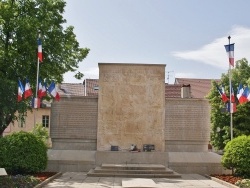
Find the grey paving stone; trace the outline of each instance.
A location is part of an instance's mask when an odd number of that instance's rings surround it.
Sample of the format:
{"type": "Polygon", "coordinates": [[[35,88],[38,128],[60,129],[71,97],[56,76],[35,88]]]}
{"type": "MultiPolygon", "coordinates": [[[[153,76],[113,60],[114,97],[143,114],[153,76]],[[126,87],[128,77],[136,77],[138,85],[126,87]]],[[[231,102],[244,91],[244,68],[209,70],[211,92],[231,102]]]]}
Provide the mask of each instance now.
{"type": "Polygon", "coordinates": [[[139,187],[148,188],[156,188],[158,187],[156,183],[151,179],[138,178],[134,178],[136,179],[124,180],[122,182],[122,187],[127,188],[134,188],[136,187],[141,188],[139,187]]]}

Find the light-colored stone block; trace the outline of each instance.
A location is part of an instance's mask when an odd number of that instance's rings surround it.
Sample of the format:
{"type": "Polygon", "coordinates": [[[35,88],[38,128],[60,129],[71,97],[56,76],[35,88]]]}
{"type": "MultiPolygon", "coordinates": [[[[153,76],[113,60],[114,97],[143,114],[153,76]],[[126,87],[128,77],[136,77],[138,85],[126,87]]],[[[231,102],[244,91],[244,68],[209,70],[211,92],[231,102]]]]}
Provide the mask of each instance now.
{"type": "Polygon", "coordinates": [[[47,153],[48,153],[48,156],[49,160],[62,160],[79,161],[90,161],[94,162],[95,160],[95,151],[91,151],[75,150],[59,150],[49,149],[47,153]]]}
{"type": "Polygon", "coordinates": [[[7,174],[5,168],[0,168],[0,176],[6,176],[7,174]]]}
{"type": "Polygon", "coordinates": [[[132,143],[142,150],[143,144],[154,144],[156,151],[164,152],[165,148],[164,132],[165,126],[165,65],[153,64],[133,64],[111,63],[99,63],[99,77],[98,112],[97,145],[97,151],[105,151],[110,150],[110,146],[114,145],[121,147],[119,148],[128,149],[132,143]]]}
{"type": "Polygon", "coordinates": [[[179,173],[185,174],[186,173],[208,174],[231,174],[231,171],[224,168],[221,163],[221,156],[215,153],[211,152],[169,152],[168,154],[169,156],[168,167],[173,170],[179,173]]]}
{"type": "Polygon", "coordinates": [[[134,188],[136,187],[141,188],[139,187],[148,188],[156,188],[157,186],[157,184],[151,179],[135,178],[137,179],[133,179],[123,180],[122,183],[122,187],[127,188],[134,188]]]}
{"type": "Polygon", "coordinates": [[[104,151],[97,151],[96,154],[96,165],[100,165],[104,163],[115,164],[157,164],[166,165],[166,164],[168,160],[168,154],[165,152],[140,152],[134,153],[128,152],[104,151]]]}
{"type": "Polygon", "coordinates": [[[95,167],[95,151],[74,150],[55,150],[51,149],[47,151],[48,155],[48,164],[46,170],[51,171],[58,171],[62,172],[73,171],[77,172],[82,171],[87,171],[94,167],[95,167]]]}

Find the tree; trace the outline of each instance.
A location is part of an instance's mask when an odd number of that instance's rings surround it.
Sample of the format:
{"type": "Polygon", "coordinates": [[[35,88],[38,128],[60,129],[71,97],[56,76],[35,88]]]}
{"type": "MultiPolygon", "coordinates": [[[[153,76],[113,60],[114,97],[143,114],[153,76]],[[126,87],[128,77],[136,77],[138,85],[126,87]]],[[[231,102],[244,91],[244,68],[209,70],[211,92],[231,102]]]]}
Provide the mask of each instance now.
{"type": "MultiPolygon", "coordinates": [[[[25,116],[26,111],[30,109],[30,99],[24,100],[18,103],[17,100],[17,80],[19,79],[23,80],[28,76],[32,89],[35,94],[37,69],[37,42],[38,32],[40,32],[42,37],[43,57],[43,61],[40,65],[39,76],[48,80],[48,84],[53,80],[58,83],[63,82],[63,74],[69,71],[76,71],[81,61],[87,56],[89,49],[85,48],[80,48],[79,44],[73,31],[73,26],[63,27],[66,21],[63,17],[64,8],[66,4],[63,0],[2,0],[0,3],[0,81],[1,85],[0,90],[0,136],[6,127],[12,122],[17,119],[16,112],[25,116]]],[[[76,78],[81,79],[83,74],[79,72],[75,76],[76,78]]]]}
{"type": "Polygon", "coordinates": [[[1,149],[0,156],[1,161],[0,162],[0,166],[6,169],[7,173],[14,174],[24,174],[40,172],[46,169],[48,160],[47,151],[47,147],[43,140],[39,138],[35,135],[29,132],[19,131],[21,132],[16,132],[10,135],[0,138],[1,149]]]}
{"type": "Polygon", "coordinates": [[[245,177],[250,177],[250,167],[249,169],[250,164],[250,160],[249,156],[250,150],[250,136],[249,136],[241,135],[243,136],[239,136],[228,142],[225,147],[225,151],[221,161],[223,166],[227,168],[228,169],[232,169],[233,173],[238,176],[245,177]]]}
{"type": "Polygon", "coordinates": [[[40,139],[44,142],[47,147],[49,146],[48,144],[49,134],[48,130],[44,127],[43,126],[42,124],[36,124],[32,131],[30,132],[33,134],[39,139],[40,139]]]}
{"type": "MultiPolygon", "coordinates": [[[[212,82],[212,88],[210,92],[207,97],[211,105],[211,121],[212,125],[211,134],[211,140],[214,147],[220,150],[224,149],[225,145],[230,141],[230,113],[224,110],[226,105],[221,99],[216,87],[216,84],[225,86],[225,90],[229,99],[229,92],[230,88],[229,83],[229,73],[226,74],[222,74],[221,78],[220,83],[212,82]]],[[[242,135],[250,135],[250,103],[248,102],[243,104],[239,104],[236,96],[237,112],[233,114],[233,136],[236,137],[242,135]]],[[[236,65],[234,69],[231,69],[232,81],[232,86],[234,89],[234,95],[237,96],[237,89],[240,82],[245,86],[250,86],[250,67],[247,60],[244,58],[236,62],[236,65]]]]}

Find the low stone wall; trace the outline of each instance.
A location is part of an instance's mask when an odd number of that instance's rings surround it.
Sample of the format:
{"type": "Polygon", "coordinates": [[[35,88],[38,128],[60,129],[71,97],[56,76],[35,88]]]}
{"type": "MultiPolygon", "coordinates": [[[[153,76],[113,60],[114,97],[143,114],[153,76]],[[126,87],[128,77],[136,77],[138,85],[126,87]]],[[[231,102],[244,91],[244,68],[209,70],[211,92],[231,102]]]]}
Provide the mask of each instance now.
{"type": "Polygon", "coordinates": [[[65,96],[61,98],[60,102],[56,102],[52,103],[50,136],[53,144],[52,145],[53,149],[57,150],[58,149],[63,150],[61,149],[68,150],[91,150],[96,151],[97,131],[97,126],[98,100],[97,96],[89,97],[72,97],[74,96],[68,97],[65,96]]]}
{"type": "Polygon", "coordinates": [[[71,172],[88,171],[96,166],[95,161],[95,151],[72,150],[57,150],[52,149],[48,150],[48,158],[49,158],[47,166],[46,171],[61,172],[71,172]]]}
{"type": "Polygon", "coordinates": [[[164,165],[169,168],[181,174],[191,174],[189,173],[198,174],[229,174],[232,172],[230,170],[226,170],[221,164],[221,156],[215,153],[211,152],[137,152],[135,153],[127,151],[91,151],[69,150],[54,150],[52,149],[48,151],[49,162],[46,171],[55,171],[66,172],[73,171],[77,172],[82,171],[88,171],[93,168],[100,165],[105,163],[108,164],[159,164],[164,165]]]}
{"type": "Polygon", "coordinates": [[[166,99],[165,104],[165,147],[165,151],[170,152],[197,152],[208,151],[208,144],[210,140],[210,106],[208,100],[204,99],[166,99]]]}
{"type": "Polygon", "coordinates": [[[168,162],[167,166],[171,169],[179,173],[186,174],[194,173],[199,174],[231,174],[231,170],[228,170],[223,167],[221,163],[221,158],[222,156],[216,153],[212,152],[169,152],[168,155],[168,162]]]}

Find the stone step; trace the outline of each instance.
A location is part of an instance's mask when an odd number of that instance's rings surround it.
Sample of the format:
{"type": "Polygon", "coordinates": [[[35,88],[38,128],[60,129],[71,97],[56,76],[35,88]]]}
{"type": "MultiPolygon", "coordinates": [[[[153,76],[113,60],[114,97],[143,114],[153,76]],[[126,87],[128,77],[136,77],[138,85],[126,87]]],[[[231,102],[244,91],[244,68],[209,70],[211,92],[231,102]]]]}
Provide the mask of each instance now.
{"type": "Polygon", "coordinates": [[[164,165],[154,164],[102,164],[101,166],[90,170],[87,174],[87,176],[94,177],[120,177],[139,178],[179,178],[182,176],[181,175],[168,168],[167,169],[164,165]]]}
{"type": "Polygon", "coordinates": [[[110,169],[112,168],[107,169],[99,167],[96,167],[94,170],[95,173],[118,173],[125,174],[123,173],[130,174],[134,174],[132,173],[139,174],[156,174],[154,173],[163,174],[172,174],[173,172],[172,170],[167,168],[161,169],[141,169],[139,170],[135,169],[137,170],[129,169],[110,169]]]}
{"type": "Polygon", "coordinates": [[[156,164],[103,164],[102,163],[101,168],[105,169],[109,169],[124,170],[165,170],[166,167],[164,165],[156,164]]]}
{"type": "Polygon", "coordinates": [[[181,178],[181,175],[175,172],[169,174],[161,173],[158,174],[157,172],[148,174],[142,173],[144,174],[130,173],[120,173],[114,172],[96,173],[94,169],[91,169],[87,174],[88,177],[118,177],[135,178],[181,178]]]}

